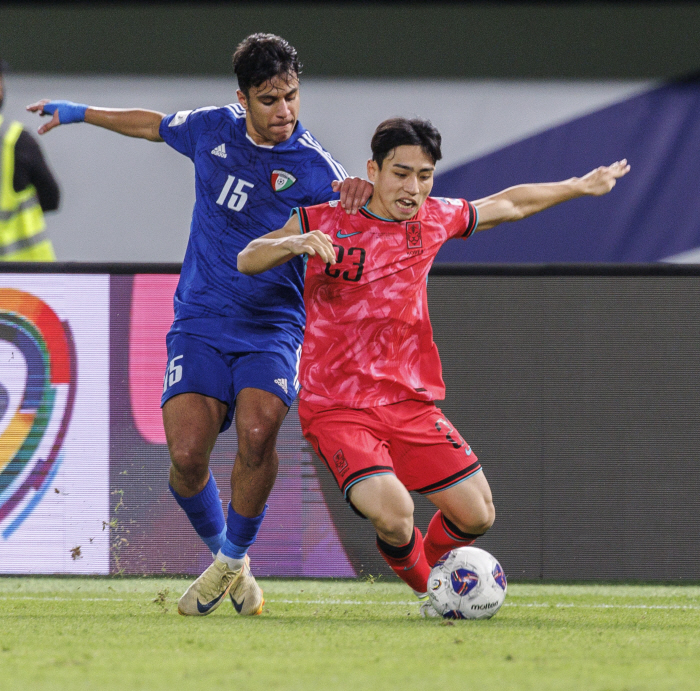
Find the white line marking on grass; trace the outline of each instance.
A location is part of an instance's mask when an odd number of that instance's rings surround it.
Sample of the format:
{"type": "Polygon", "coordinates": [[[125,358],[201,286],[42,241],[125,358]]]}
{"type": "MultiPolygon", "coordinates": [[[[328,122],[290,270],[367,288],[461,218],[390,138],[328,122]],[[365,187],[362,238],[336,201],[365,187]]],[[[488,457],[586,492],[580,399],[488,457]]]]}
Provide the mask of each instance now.
{"type": "MultiPolygon", "coordinates": [[[[681,609],[700,610],[700,605],[647,605],[591,604],[558,603],[554,604],[542,603],[521,603],[505,602],[503,606],[508,607],[543,608],[592,608],[615,609],[647,609],[676,610],[681,609]]],[[[339,605],[378,605],[395,606],[418,605],[418,601],[367,601],[333,600],[269,599],[265,601],[271,603],[296,604],[339,605]]]]}
{"type": "MultiPolygon", "coordinates": [[[[700,605],[684,605],[606,604],[544,603],[527,603],[505,602],[503,607],[568,609],[572,608],[595,609],[631,609],[654,610],[700,610],[700,605]]],[[[418,605],[418,601],[369,601],[347,600],[336,600],[270,599],[265,602],[272,604],[340,605],[357,606],[367,605],[378,606],[409,606],[418,605]]],[[[50,601],[110,602],[141,601],[140,597],[130,598],[96,598],[24,596],[0,596],[0,600],[4,601],[23,600],[50,601]]],[[[145,600],[150,602],[150,596],[145,600]]]]}
{"type": "Polygon", "coordinates": [[[301,604],[341,605],[381,605],[394,606],[417,605],[421,604],[417,600],[413,601],[363,601],[341,600],[314,600],[292,599],[266,599],[266,603],[301,604]]]}
{"type": "Polygon", "coordinates": [[[632,604],[627,605],[615,604],[585,604],[563,603],[552,604],[542,603],[517,603],[507,602],[502,606],[532,608],[589,608],[612,609],[648,609],[652,610],[656,609],[661,610],[700,610],[700,605],[648,605],[640,604],[636,605],[632,604]]]}
{"type": "Polygon", "coordinates": [[[0,596],[0,600],[8,601],[17,600],[28,600],[51,601],[78,601],[91,602],[100,601],[117,602],[126,601],[126,598],[92,598],[50,597],[28,596],[0,596]]]}
{"type": "MultiPolygon", "coordinates": [[[[384,605],[391,606],[395,605],[399,606],[419,604],[417,601],[399,601],[395,602],[379,601],[361,601],[339,600],[318,600],[266,599],[266,602],[282,603],[289,604],[313,604],[336,605],[384,605]]],[[[126,598],[97,598],[61,597],[23,596],[0,596],[0,600],[9,601],[18,600],[59,601],[83,601],[87,602],[100,601],[130,601],[126,598]]],[[[142,598],[132,598],[137,601],[142,598]]]]}

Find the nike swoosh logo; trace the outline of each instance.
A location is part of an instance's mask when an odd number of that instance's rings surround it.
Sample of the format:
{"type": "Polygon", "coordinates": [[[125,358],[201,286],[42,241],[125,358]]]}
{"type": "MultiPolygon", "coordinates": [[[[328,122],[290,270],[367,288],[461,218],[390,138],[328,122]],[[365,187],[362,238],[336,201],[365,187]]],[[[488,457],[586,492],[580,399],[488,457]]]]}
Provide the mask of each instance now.
{"type": "Polygon", "coordinates": [[[231,596],[231,600],[235,610],[240,614],[245,601],[245,597],[240,604],[231,596]]]}
{"type": "Polygon", "coordinates": [[[406,571],[413,569],[417,564],[420,559],[420,555],[419,555],[413,564],[409,566],[403,567],[403,570],[406,571]]]}
{"type": "Polygon", "coordinates": [[[213,600],[208,603],[203,604],[197,599],[197,608],[199,612],[203,614],[206,613],[213,607],[217,604],[226,593],[225,592],[213,600]]]}
{"type": "Polygon", "coordinates": [[[361,231],[359,231],[347,234],[343,234],[342,232],[338,231],[336,235],[337,235],[338,238],[347,238],[357,234],[360,234],[361,231]]]}

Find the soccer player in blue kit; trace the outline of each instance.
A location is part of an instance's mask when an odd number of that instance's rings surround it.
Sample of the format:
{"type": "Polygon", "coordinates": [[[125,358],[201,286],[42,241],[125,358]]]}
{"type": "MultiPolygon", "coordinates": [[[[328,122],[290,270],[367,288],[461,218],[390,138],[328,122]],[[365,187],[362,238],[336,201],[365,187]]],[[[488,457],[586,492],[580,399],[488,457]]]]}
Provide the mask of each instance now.
{"type": "Polygon", "coordinates": [[[275,447],[278,430],[299,389],[297,374],[305,319],[303,301],[303,259],[292,261],[258,276],[247,276],[236,271],[237,255],[250,241],[285,224],[293,208],[321,203],[341,195],[341,203],[351,214],[367,201],[373,188],[369,182],[347,176],[344,170],[298,122],[300,67],[295,49],[279,36],[255,33],[239,44],[232,59],[239,86],[237,104],[183,111],[170,115],[139,109],[105,109],[64,101],[41,100],[27,109],[53,118],[38,130],[40,135],[61,124],[84,121],[129,136],[165,142],[194,161],[196,194],[188,246],[174,300],[175,319],[167,337],[168,358],[162,401],[163,419],[171,460],[170,491],[216,559],[178,601],[181,615],[206,615],[218,608],[228,592],[236,612],[245,615],[260,614],[265,600],[251,572],[247,550],[253,544],[265,514],[267,500],[277,475],[278,459],[275,447]],[[225,520],[216,482],[209,469],[209,458],[218,434],[231,426],[235,411],[238,450],[231,476],[231,500],[225,520]]]}

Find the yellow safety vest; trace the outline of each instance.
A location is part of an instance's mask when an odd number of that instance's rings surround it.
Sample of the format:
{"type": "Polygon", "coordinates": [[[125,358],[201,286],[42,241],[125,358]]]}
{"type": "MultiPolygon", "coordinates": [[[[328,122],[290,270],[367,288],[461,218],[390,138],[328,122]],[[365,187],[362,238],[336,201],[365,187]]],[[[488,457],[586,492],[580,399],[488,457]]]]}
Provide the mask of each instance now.
{"type": "Polygon", "coordinates": [[[42,209],[39,203],[35,187],[31,185],[19,192],[15,192],[13,184],[15,165],[15,145],[23,129],[21,123],[17,122],[6,123],[0,115],[0,261],[55,261],[55,254],[51,243],[47,237],[42,209]]]}

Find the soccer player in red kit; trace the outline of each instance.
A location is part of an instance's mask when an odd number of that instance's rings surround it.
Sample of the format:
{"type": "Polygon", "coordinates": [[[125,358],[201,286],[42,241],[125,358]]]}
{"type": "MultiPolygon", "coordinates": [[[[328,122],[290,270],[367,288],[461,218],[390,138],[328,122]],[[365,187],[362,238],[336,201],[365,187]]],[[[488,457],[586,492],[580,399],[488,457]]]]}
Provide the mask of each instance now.
{"type": "Polygon", "coordinates": [[[373,196],[356,217],[346,214],[336,201],[295,210],[285,227],[254,240],[238,256],[239,272],[257,274],[303,254],[307,257],[304,296],[307,318],[299,375],[301,386],[299,410],[303,433],[335,478],[342,492],[357,512],[370,519],[377,533],[377,548],[393,570],[421,598],[421,614],[435,615],[425,595],[430,568],[448,550],[470,544],[493,525],[495,514],[490,488],[475,453],[433,401],[445,398],[440,359],[433,337],[427,306],[427,275],[439,248],[450,238],[468,238],[473,232],[532,215],[561,202],[581,196],[606,194],[629,169],[626,159],[594,170],[583,177],[552,183],[518,185],[474,202],[429,197],[436,163],[441,157],[441,136],[428,121],[394,118],[380,124],[372,139],[368,175],[375,186],[373,196]],[[408,490],[423,494],[438,507],[424,538],[413,522],[413,503],[408,490]]]}

